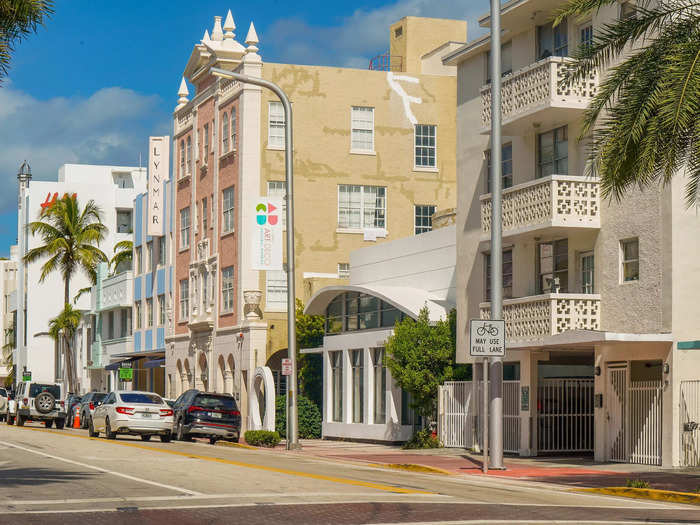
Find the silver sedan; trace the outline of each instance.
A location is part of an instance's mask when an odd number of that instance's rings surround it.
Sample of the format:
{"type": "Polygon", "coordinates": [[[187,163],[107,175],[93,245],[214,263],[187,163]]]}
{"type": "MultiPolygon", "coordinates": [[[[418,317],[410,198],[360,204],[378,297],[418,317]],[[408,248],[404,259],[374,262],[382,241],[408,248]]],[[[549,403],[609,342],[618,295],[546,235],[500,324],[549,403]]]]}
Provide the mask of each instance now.
{"type": "Polygon", "coordinates": [[[130,391],[113,391],[108,395],[100,406],[96,407],[89,424],[89,433],[91,437],[98,437],[100,432],[104,433],[108,439],[115,439],[117,434],[139,435],[143,441],[148,441],[154,435],[158,435],[162,442],[170,442],[173,422],[173,410],[159,395],[150,392],[130,391]]]}

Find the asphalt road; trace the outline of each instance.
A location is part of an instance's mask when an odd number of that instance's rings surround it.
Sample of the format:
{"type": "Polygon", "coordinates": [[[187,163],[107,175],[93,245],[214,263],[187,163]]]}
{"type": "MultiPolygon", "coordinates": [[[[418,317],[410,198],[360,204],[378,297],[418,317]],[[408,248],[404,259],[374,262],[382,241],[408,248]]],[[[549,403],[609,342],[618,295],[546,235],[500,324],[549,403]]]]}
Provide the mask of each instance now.
{"type": "Polygon", "coordinates": [[[445,476],[397,471],[288,453],[220,447],[199,443],[145,443],[133,437],[120,437],[114,441],[88,437],[84,430],[48,430],[32,423],[22,428],[0,424],[0,524],[124,523],[132,524],[269,523],[301,524],[410,523],[700,523],[700,507],[634,500],[572,492],[569,488],[500,479],[487,480],[466,476],[445,476]]]}

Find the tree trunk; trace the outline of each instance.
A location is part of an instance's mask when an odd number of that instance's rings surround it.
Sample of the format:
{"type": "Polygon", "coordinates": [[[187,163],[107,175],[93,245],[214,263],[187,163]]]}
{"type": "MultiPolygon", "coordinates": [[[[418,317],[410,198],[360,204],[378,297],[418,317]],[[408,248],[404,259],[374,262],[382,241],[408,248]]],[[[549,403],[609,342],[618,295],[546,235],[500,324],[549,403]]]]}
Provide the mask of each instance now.
{"type": "MultiPolygon", "coordinates": [[[[68,391],[75,394],[79,394],[75,390],[75,377],[76,373],[71,348],[69,343],[68,336],[64,333],[64,360],[67,374],[68,391]]],[[[70,305],[70,278],[66,277],[64,284],[64,309],[70,305]]]]}

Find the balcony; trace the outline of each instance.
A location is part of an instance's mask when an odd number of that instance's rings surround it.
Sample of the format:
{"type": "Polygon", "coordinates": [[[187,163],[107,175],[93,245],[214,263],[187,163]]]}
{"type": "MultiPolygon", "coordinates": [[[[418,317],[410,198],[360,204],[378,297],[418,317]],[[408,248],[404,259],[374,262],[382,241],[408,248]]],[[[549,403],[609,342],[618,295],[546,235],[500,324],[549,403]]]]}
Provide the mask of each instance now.
{"type": "MultiPolygon", "coordinates": [[[[502,229],[504,237],[515,236],[530,232],[546,229],[569,228],[577,228],[600,229],[600,208],[599,181],[595,179],[564,175],[553,175],[514,186],[503,191],[502,202],[502,229]]],[[[491,193],[480,196],[482,240],[490,239],[491,230],[492,208],[491,193]]]]}
{"type": "MultiPolygon", "coordinates": [[[[551,293],[514,299],[507,299],[503,301],[503,318],[506,323],[506,330],[507,346],[514,347],[521,345],[536,344],[546,337],[572,330],[599,330],[600,324],[600,294],[551,293]]],[[[485,320],[490,318],[490,303],[480,303],[480,317],[485,320]]]]}
{"type": "MultiPolygon", "coordinates": [[[[571,59],[559,57],[548,57],[503,77],[501,90],[502,108],[502,133],[507,136],[516,136],[531,133],[535,127],[545,130],[554,126],[576,119],[587,107],[597,92],[598,78],[596,72],[570,87],[562,83],[571,59]]],[[[484,85],[481,90],[483,133],[489,132],[491,124],[491,85],[484,85]]]]}
{"type": "Polygon", "coordinates": [[[133,295],[132,272],[126,271],[103,280],[100,287],[98,287],[98,292],[97,303],[93,305],[93,309],[98,312],[118,308],[130,308],[133,304],[133,295]]]}

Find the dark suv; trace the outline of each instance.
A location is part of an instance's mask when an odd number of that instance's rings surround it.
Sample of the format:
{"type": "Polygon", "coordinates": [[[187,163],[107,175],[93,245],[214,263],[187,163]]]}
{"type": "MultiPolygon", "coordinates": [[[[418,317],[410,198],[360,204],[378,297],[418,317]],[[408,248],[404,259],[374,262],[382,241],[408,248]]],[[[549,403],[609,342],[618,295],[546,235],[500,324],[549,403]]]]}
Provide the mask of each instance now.
{"type": "Polygon", "coordinates": [[[106,398],[108,394],[104,392],[99,392],[93,391],[84,395],[81,400],[79,412],[80,422],[81,428],[86,429],[92,416],[96,407],[106,398]]]}
{"type": "Polygon", "coordinates": [[[176,400],[173,406],[174,414],[173,422],[176,439],[183,441],[189,441],[193,436],[209,438],[211,444],[215,444],[217,440],[223,439],[237,442],[240,434],[241,418],[235,399],[230,394],[208,393],[193,389],[185,392],[176,400]]]}

